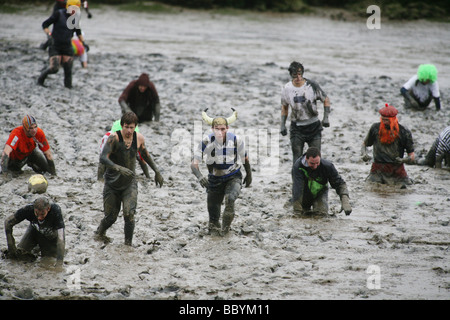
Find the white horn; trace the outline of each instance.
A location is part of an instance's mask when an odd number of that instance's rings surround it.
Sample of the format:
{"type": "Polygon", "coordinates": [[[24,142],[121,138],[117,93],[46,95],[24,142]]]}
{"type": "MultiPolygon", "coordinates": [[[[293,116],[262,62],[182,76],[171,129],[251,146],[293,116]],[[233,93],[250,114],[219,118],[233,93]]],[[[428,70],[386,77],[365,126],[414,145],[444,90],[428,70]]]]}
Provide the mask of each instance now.
{"type": "Polygon", "coordinates": [[[231,116],[226,119],[228,124],[229,125],[237,120],[237,112],[234,108],[230,108],[234,111],[233,112],[232,116],[231,116]]]}
{"type": "Polygon", "coordinates": [[[208,125],[212,125],[212,123],[214,119],[210,117],[206,114],[206,112],[208,109],[207,107],[202,113],[202,118],[208,125]]]}

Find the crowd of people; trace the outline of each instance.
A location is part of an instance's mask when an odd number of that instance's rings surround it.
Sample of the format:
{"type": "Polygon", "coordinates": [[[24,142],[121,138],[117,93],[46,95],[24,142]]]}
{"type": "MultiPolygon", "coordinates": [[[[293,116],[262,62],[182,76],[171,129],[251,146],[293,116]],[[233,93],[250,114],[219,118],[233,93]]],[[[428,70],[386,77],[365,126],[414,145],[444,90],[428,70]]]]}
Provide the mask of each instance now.
{"type": "MultiPolygon", "coordinates": [[[[345,181],[332,162],[321,157],[323,129],[330,126],[329,116],[331,111],[331,100],[317,82],[304,77],[305,69],[301,62],[293,61],[287,69],[291,79],[281,90],[281,117],[280,132],[283,137],[289,133],[286,124],[290,112],[289,132],[293,163],[291,168],[292,186],[292,197],[290,201],[295,215],[311,214],[328,215],[328,196],[329,186],[334,189],[341,202],[341,210],[347,215],[351,214],[350,192],[345,181]],[[323,119],[319,120],[318,100],[323,104],[323,119]]],[[[161,110],[159,95],[148,74],[143,72],[137,79],[131,81],[119,96],[118,102],[122,117],[109,127],[101,142],[98,169],[98,179],[104,181],[103,198],[104,215],[95,233],[95,238],[104,241],[110,241],[105,232],[115,223],[122,207],[123,212],[125,244],[131,246],[134,232],[138,190],[135,172],[137,160],[147,178],[151,178],[148,166],[153,170],[155,186],[163,187],[164,179],[145,145],[145,137],[139,132],[138,123],[160,120],[161,110]]],[[[202,113],[202,120],[211,127],[211,132],[203,138],[195,151],[191,164],[191,170],[201,186],[207,190],[206,205],[209,217],[208,233],[223,236],[229,233],[236,209],[235,202],[239,197],[243,186],[250,187],[252,183],[252,171],[244,139],[230,131],[230,125],[239,119],[235,109],[229,117],[222,116],[210,117],[205,109],[202,113]],[[200,165],[205,161],[207,169],[207,178],[203,175],[200,165]]],[[[443,163],[450,166],[450,127],[446,126],[438,135],[425,158],[420,160],[415,158],[414,141],[411,131],[397,121],[398,109],[386,103],[379,111],[380,121],[371,125],[361,146],[361,160],[370,161],[367,147],[373,147],[373,160],[367,181],[384,184],[398,183],[404,186],[413,183],[405,169],[405,164],[415,164],[441,168],[443,163]]],[[[9,258],[15,258],[39,245],[42,255],[56,256],[58,263],[62,263],[64,255],[65,229],[61,208],[43,195],[5,219],[5,227],[9,258]],[[17,248],[12,233],[13,226],[27,219],[31,223],[17,248]]],[[[1,158],[2,175],[6,179],[11,179],[22,173],[23,166],[28,165],[35,173],[57,175],[49,142],[34,115],[25,115],[20,126],[12,130],[5,144],[1,158]]],[[[79,28],[69,29],[66,23],[72,12],[67,8],[84,4],[88,17],[92,17],[85,0],[58,0],[51,16],[43,22],[42,27],[49,40],[42,47],[49,47],[49,67],[43,70],[37,82],[43,86],[47,75],[56,73],[61,65],[64,70],[64,87],[72,88],[72,67],[75,48],[71,45],[74,32],[86,53],[89,49],[79,28]]],[[[437,68],[433,65],[420,65],[416,74],[403,85],[400,91],[405,101],[404,107],[425,110],[434,99],[437,112],[442,108],[437,77],[437,68]]]]}

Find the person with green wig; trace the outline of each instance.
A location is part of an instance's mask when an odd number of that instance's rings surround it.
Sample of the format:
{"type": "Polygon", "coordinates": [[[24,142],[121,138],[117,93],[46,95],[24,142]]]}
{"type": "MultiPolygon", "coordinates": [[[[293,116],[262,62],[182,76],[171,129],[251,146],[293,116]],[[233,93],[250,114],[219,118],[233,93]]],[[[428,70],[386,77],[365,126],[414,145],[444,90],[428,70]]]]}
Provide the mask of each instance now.
{"type": "MultiPolygon", "coordinates": [[[[100,153],[101,153],[106,142],[111,134],[117,131],[123,130],[122,129],[122,127],[120,123],[121,119],[117,119],[113,124],[111,128],[107,127],[106,131],[107,131],[103,137],[100,144],[100,153]]],[[[147,164],[145,162],[142,158],[138,151],[137,159],[144,173],[147,178],[150,178],[150,176],[147,164]]],[[[100,162],[99,162],[98,166],[97,175],[97,180],[102,181],[106,169],[105,165],[100,162]]],[[[139,132],[139,128],[137,125],[135,130],[138,134],[139,132]]]]}
{"type": "Polygon", "coordinates": [[[420,110],[425,110],[429,105],[432,99],[433,101],[434,99],[436,110],[440,110],[441,107],[439,85],[437,79],[438,70],[433,64],[421,64],[418,69],[417,74],[410,78],[403,86],[400,91],[405,100],[405,108],[420,110]]]}

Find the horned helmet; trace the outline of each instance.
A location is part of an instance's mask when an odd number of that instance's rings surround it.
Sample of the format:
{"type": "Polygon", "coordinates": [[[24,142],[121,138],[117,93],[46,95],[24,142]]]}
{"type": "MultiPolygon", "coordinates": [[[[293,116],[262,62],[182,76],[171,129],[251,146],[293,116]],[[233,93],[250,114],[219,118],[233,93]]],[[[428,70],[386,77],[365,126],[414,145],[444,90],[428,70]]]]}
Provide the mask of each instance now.
{"type": "Polygon", "coordinates": [[[218,117],[212,118],[208,116],[206,112],[208,109],[207,107],[202,113],[202,117],[205,122],[206,123],[212,127],[216,126],[217,125],[225,125],[227,126],[231,124],[237,120],[237,112],[234,108],[230,108],[233,110],[233,114],[227,118],[223,117],[218,117]]]}

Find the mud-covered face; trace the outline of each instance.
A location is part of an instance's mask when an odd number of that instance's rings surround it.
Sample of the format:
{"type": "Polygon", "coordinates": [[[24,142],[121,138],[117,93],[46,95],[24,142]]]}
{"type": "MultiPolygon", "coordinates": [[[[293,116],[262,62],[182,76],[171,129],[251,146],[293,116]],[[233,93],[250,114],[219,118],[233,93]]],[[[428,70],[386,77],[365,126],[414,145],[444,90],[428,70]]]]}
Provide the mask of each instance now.
{"type": "Polygon", "coordinates": [[[133,133],[134,132],[136,128],[136,124],[132,123],[130,124],[125,123],[122,127],[122,134],[128,139],[132,137],[133,133]]]}
{"type": "Polygon", "coordinates": [[[24,127],[25,134],[29,137],[34,137],[36,135],[37,131],[37,124],[32,124],[28,129],[24,127]]]}
{"type": "Polygon", "coordinates": [[[49,207],[41,209],[35,208],[34,209],[34,213],[38,221],[42,222],[46,217],[50,210],[50,207],[49,207]]]}
{"type": "Polygon", "coordinates": [[[291,74],[293,84],[296,86],[300,86],[303,82],[303,78],[304,79],[302,75],[303,73],[300,71],[299,71],[295,74],[291,74]]]}
{"type": "Polygon", "coordinates": [[[315,156],[317,157],[312,157],[306,158],[306,162],[307,162],[309,167],[313,170],[317,169],[317,168],[320,164],[320,156],[315,156]]]}

